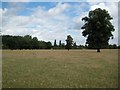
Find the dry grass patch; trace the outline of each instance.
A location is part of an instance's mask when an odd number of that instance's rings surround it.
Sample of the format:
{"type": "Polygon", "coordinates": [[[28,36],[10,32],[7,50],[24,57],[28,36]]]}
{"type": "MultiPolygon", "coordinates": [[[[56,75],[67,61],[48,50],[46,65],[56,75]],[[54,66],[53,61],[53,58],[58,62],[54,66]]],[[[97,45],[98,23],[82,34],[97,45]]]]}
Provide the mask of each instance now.
{"type": "Polygon", "coordinates": [[[5,88],[12,87],[17,88],[21,87],[26,88],[37,88],[35,87],[42,88],[47,88],[45,87],[52,88],[58,87],[61,88],[92,88],[97,88],[101,87],[106,88],[113,88],[118,86],[117,79],[118,81],[118,51],[113,49],[109,50],[102,49],[100,53],[98,53],[94,50],[69,50],[71,51],[64,50],[3,50],[3,87],[5,88]]]}

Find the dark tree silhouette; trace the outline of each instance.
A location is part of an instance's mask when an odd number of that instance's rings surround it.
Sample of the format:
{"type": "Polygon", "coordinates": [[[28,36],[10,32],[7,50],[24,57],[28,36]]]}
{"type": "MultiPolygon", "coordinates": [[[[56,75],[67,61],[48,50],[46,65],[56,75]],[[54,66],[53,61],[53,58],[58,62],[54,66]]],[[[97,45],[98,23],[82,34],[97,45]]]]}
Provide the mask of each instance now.
{"type": "Polygon", "coordinates": [[[48,42],[46,42],[47,48],[45,49],[51,49],[52,45],[50,41],[48,42]]]}
{"type": "Polygon", "coordinates": [[[77,47],[76,42],[74,42],[73,45],[73,49],[76,49],[77,47]]]}
{"type": "Polygon", "coordinates": [[[66,41],[66,49],[68,49],[68,50],[72,48],[73,40],[73,38],[69,35],[68,34],[66,41]]]}
{"type": "Polygon", "coordinates": [[[31,47],[29,48],[35,49],[39,49],[39,43],[37,37],[33,37],[33,38],[30,43],[31,43],[31,47]]]}
{"type": "Polygon", "coordinates": [[[54,43],[54,47],[56,47],[57,46],[56,41],[55,39],[54,43]]]}
{"type": "Polygon", "coordinates": [[[2,48],[5,49],[12,49],[10,50],[17,49],[21,49],[19,50],[24,49],[51,49],[52,45],[51,42],[39,41],[38,41],[37,37],[33,37],[33,38],[29,35],[25,35],[24,37],[20,36],[13,36],[7,35],[3,35],[2,38],[2,48]]]}
{"type": "Polygon", "coordinates": [[[80,28],[85,30],[82,32],[82,34],[85,38],[87,36],[86,44],[88,44],[88,48],[92,48],[97,49],[97,52],[100,52],[100,49],[105,47],[108,46],[108,42],[111,36],[113,40],[113,37],[112,32],[115,30],[114,27],[110,21],[111,20],[113,19],[108,12],[108,10],[107,12],[104,8],[103,10],[99,8],[98,8],[94,10],[92,10],[90,11],[88,17],[87,16],[81,19],[85,21],[85,24],[80,28]]]}
{"type": "Polygon", "coordinates": [[[61,47],[61,39],[59,42],[59,47],[61,47]]]}

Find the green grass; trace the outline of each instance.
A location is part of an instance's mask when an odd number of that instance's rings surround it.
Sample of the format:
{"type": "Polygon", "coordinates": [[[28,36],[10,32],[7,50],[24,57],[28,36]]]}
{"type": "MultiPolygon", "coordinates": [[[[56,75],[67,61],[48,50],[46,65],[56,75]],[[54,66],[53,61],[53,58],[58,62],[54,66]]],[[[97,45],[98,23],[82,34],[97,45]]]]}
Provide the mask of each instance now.
{"type": "Polygon", "coordinates": [[[118,50],[110,49],[112,50],[103,50],[102,49],[100,53],[98,53],[94,50],[69,50],[71,51],[63,50],[14,50],[3,50],[2,70],[3,70],[2,74],[3,74],[2,80],[3,88],[114,88],[118,86],[118,50]]]}

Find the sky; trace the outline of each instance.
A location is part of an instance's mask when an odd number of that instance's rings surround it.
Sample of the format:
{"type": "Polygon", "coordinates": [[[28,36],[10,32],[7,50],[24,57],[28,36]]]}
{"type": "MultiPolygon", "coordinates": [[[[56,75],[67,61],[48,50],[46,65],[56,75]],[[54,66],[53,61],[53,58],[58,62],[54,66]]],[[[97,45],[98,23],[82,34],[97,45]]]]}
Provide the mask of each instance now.
{"type": "Polygon", "coordinates": [[[118,44],[118,3],[113,1],[109,2],[102,0],[98,2],[92,2],[89,0],[84,1],[80,2],[70,2],[72,1],[65,2],[61,0],[60,2],[56,1],[49,2],[51,1],[46,2],[40,1],[32,2],[32,0],[18,0],[15,2],[11,2],[14,0],[9,0],[9,2],[6,0],[0,5],[0,17],[2,24],[0,26],[3,35],[18,35],[22,36],[26,35],[30,35],[33,37],[37,37],[38,39],[39,40],[50,41],[53,43],[56,38],[58,44],[60,39],[63,42],[61,43],[65,43],[65,42],[67,35],[71,35],[73,38],[74,42],[76,42],[78,46],[79,45],[85,45],[86,39],[86,38],[82,36],[82,31],[84,31],[80,28],[84,25],[84,23],[81,19],[86,16],[88,16],[89,11],[98,8],[106,9],[113,18],[111,21],[114,26],[115,30],[113,33],[114,37],[114,39],[110,40],[109,43],[112,44],[118,44]]]}

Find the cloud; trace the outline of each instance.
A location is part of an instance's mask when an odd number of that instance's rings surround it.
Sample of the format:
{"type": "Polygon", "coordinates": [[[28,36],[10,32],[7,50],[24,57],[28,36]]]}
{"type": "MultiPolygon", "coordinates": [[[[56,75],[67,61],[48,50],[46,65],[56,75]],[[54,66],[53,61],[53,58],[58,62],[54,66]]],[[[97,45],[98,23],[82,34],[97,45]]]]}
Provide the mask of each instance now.
{"type": "Polygon", "coordinates": [[[3,11],[4,10],[0,9],[0,21],[2,21],[2,15],[3,11]]]}
{"type": "Polygon", "coordinates": [[[64,4],[60,3],[59,2],[56,6],[56,7],[49,9],[48,12],[50,15],[54,15],[59,14],[63,12],[68,8],[69,8],[69,4],[65,3],[64,4]]]}

